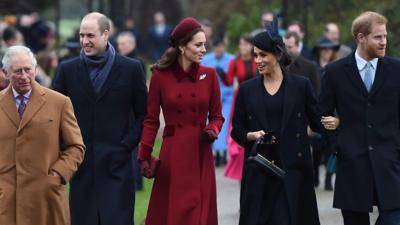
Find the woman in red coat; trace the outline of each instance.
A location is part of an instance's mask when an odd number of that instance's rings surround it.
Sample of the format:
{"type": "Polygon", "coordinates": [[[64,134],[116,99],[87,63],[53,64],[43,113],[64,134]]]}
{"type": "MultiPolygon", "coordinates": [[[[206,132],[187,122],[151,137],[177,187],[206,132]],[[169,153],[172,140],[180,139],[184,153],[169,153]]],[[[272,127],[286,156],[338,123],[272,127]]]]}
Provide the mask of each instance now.
{"type": "Polygon", "coordinates": [[[145,119],[139,152],[139,159],[141,163],[141,171],[144,176],[151,177],[155,175],[155,179],[148,209],[146,225],[217,225],[216,191],[214,162],[210,144],[216,139],[224,121],[221,112],[220,92],[216,73],[214,69],[199,65],[206,51],[205,46],[206,40],[204,32],[196,19],[188,17],[181,21],[174,29],[170,37],[171,46],[154,66],[150,86],[147,106],[148,114],[145,119]],[[162,108],[165,124],[158,171],[156,164],[157,159],[151,155],[154,142],[160,124],[159,120],[160,108],[162,108]]]}

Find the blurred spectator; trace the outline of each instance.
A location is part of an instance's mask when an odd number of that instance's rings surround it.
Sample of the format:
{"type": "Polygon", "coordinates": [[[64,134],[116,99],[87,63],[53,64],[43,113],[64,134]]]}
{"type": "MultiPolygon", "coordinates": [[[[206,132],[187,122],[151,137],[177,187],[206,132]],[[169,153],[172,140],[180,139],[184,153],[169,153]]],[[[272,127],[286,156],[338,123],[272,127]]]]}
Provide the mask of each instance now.
{"type": "Polygon", "coordinates": [[[211,22],[207,19],[204,19],[200,21],[201,25],[206,37],[206,49],[207,51],[211,51],[213,46],[212,47],[212,42],[213,30],[211,22]]]}
{"type": "Polygon", "coordinates": [[[127,17],[124,22],[124,27],[122,31],[122,32],[127,31],[131,32],[136,40],[136,50],[137,54],[143,54],[145,51],[146,47],[139,30],[135,28],[135,20],[131,17],[127,17]]]}
{"type": "Polygon", "coordinates": [[[36,52],[36,56],[38,64],[39,69],[39,73],[37,77],[39,83],[46,87],[50,87],[52,78],[54,77],[56,68],[58,67],[58,56],[55,49],[56,37],[55,31],[56,32],[55,24],[49,21],[45,21],[45,25],[43,26],[43,30],[40,30],[39,36],[39,40],[40,48],[36,52]]]}
{"type": "Polygon", "coordinates": [[[116,40],[117,44],[117,49],[120,54],[127,57],[136,59],[140,62],[145,73],[146,73],[146,70],[144,62],[139,58],[136,50],[137,44],[135,36],[130,32],[128,31],[124,31],[126,32],[122,32],[117,36],[116,40]]]}
{"type": "Polygon", "coordinates": [[[300,41],[299,36],[293,32],[289,32],[285,34],[283,41],[286,47],[288,53],[291,57],[292,61],[288,68],[289,72],[307,77],[311,82],[316,95],[318,95],[320,87],[320,77],[318,69],[314,62],[307,59],[300,55],[298,50],[300,41]]]}
{"type": "Polygon", "coordinates": [[[16,28],[12,26],[8,26],[3,30],[2,37],[3,42],[5,47],[7,48],[14,45],[21,45],[24,43],[24,39],[21,33],[16,28]]]}
{"type": "MultiPolygon", "coordinates": [[[[228,70],[227,75],[225,81],[228,86],[234,83],[239,84],[256,76],[257,74],[257,67],[254,59],[253,52],[253,39],[251,34],[245,33],[240,36],[238,47],[238,53],[236,58],[230,61],[228,70]]],[[[229,120],[224,123],[229,123],[228,128],[227,146],[227,150],[229,154],[229,160],[225,169],[224,175],[229,178],[240,181],[242,179],[242,175],[243,167],[245,159],[244,155],[244,148],[231,138],[230,134],[232,127],[232,117],[237,94],[237,89],[235,88],[239,85],[234,85],[235,89],[234,97],[232,101],[232,107],[230,111],[230,116],[229,120]]]]}
{"type": "Polygon", "coordinates": [[[352,52],[352,49],[346,45],[340,43],[340,31],[338,26],[336,23],[330,22],[331,23],[327,23],[324,30],[324,36],[331,41],[335,43],[339,43],[340,45],[340,47],[337,54],[338,59],[342,58],[348,55],[352,52]]]}
{"type": "Polygon", "coordinates": [[[260,27],[255,30],[251,32],[251,34],[253,37],[259,33],[265,31],[265,26],[273,21],[274,14],[268,10],[261,15],[260,26],[260,27]]]}
{"type": "MultiPolygon", "coordinates": [[[[226,51],[226,41],[223,35],[218,35],[213,38],[213,51],[205,55],[202,62],[202,65],[209,66],[215,68],[217,72],[218,76],[221,94],[222,110],[223,117],[225,118],[225,121],[230,121],[229,117],[232,103],[233,93],[233,85],[229,86],[226,86],[223,81],[225,79],[228,69],[229,62],[235,57],[226,51]]],[[[222,164],[226,164],[227,158],[227,148],[228,126],[229,123],[224,123],[216,141],[213,143],[212,148],[214,152],[215,162],[216,166],[220,166],[222,164]]]]}
{"type": "Polygon", "coordinates": [[[161,56],[168,47],[169,45],[169,37],[172,30],[170,26],[166,24],[166,20],[164,14],[161,12],[156,12],[154,15],[154,25],[149,29],[148,38],[151,55],[153,62],[156,62],[161,56]]]}
{"type": "Polygon", "coordinates": [[[267,25],[271,23],[273,21],[274,17],[275,16],[278,22],[278,31],[279,35],[283,36],[285,33],[285,29],[284,31],[281,27],[281,21],[279,17],[278,19],[278,15],[276,15],[273,13],[269,11],[265,11],[261,16],[260,25],[260,27],[255,30],[251,32],[251,34],[253,37],[257,34],[263,31],[265,31],[267,25]]]}
{"type": "Polygon", "coordinates": [[[35,53],[46,48],[47,42],[47,36],[52,35],[50,32],[55,29],[53,24],[52,24],[40,17],[37,12],[32,12],[34,13],[22,15],[19,19],[17,26],[17,29],[21,31],[24,37],[27,46],[35,53]]]}
{"type": "Polygon", "coordinates": [[[297,21],[295,21],[290,24],[287,29],[288,32],[292,32],[296,33],[299,37],[300,39],[298,51],[300,54],[301,55],[307,59],[312,60],[313,60],[312,52],[311,51],[308,47],[303,41],[305,36],[305,28],[303,24],[297,21]]]}
{"type": "Polygon", "coordinates": [[[5,76],[5,74],[2,67],[3,67],[2,63],[0,61],[0,90],[2,90],[8,86],[8,81],[5,76]]]}
{"type": "Polygon", "coordinates": [[[328,64],[338,59],[337,53],[341,45],[328,39],[324,36],[320,38],[319,38],[312,52],[315,56],[315,60],[318,66],[321,68],[325,67],[328,64]]]}
{"type": "Polygon", "coordinates": [[[22,35],[15,27],[11,26],[6,26],[2,33],[0,56],[4,55],[4,53],[8,47],[15,45],[22,45],[24,44],[24,40],[22,35]]]}
{"type": "MultiPolygon", "coordinates": [[[[136,44],[136,40],[134,35],[129,31],[125,31],[120,33],[119,33],[117,37],[116,36],[117,49],[120,54],[127,57],[135,59],[137,59],[141,64],[146,76],[146,70],[145,65],[142,60],[137,57],[136,44]]],[[[138,149],[136,146],[133,152],[133,164],[135,180],[135,190],[138,191],[143,190],[143,178],[140,171],[140,166],[139,162],[137,158],[138,154],[138,149]]]]}
{"type": "MultiPolygon", "coordinates": [[[[320,90],[321,79],[318,67],[314,62],[307,59],[300,55],[298,50],[299,44],[300,39],[296,33],[292,32],[287,32],[283,40],[286,47],[288,53],[291,57],[292,61],[290,65],[287,68],[289,72],[306,77],[310,80],[314,91],[317,97],[320,90]]],[[[310,130],[309,134],[310,138],[310,143],[312,147],[313,164],[314,174],[314,185],[316,188],[319,184],[319,167],[322,160],[322,156],[326,155],[328,149],[326,143],[326,139],[322,138],[320,134],[315,133],[310,130]]],[[[331,182],[328,175],[326,182],[331,182]]]]}
{"type": "Polygon", "coordinates": [[[72,37],[68,38],[62,47],[63,47],[65,51],[64,52],[59,59],[59,63],[72,58],[79,56],[81,47],[80,45],[79,38],[79,30],[76,30],[73,35],[72,37]]]}

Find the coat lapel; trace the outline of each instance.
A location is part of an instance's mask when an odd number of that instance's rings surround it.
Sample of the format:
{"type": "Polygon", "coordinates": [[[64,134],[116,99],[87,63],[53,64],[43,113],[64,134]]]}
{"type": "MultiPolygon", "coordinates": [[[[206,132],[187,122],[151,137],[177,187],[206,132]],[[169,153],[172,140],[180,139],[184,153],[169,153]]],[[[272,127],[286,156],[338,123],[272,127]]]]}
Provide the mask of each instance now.
{"type": "Polygon", "coordinates": [[[350,54],[347,59],[345,69],[346,74],[354,86],[366,97],[368,96],[368,92],[361,78],[357,65],[354,54],[350,54]]]}
{"type": "Polygon", "coordinates": [[[45,103],[45,97],[44,99],[45,92],[41,86],[36,82],[34,81],[32,85],[32,94],[28,101],[26,109],[22,117],[22,119],[19,125],[18,132],[23,129],[26,125],[40,109],[45,103]]]}
{"type": "MultiPolygon", "coordinates": [[[[260,127],[260,129],[262,129],[265,131],[267,131],[268,123],[265,110],[259,110],[257,107],[254,111],[258,113],[257,114],[256,118],[255,118],[260,126],[266,126],[264,127],[260,127]]],[[[259,81],[259,91],[255,91],[256,95],[254,99],[255,103],[254,105],[258,106],[257,101],[259,101],[265,99],[265,93],[266,91],[263,82],[263,76],[261,75],[258,77],[259,81]]],[[[255,90],[257,90],[256,88],[255,90]]]]}
{"type": "Polygon", "coordinates": [[[5,113],[9,118],[15,126],[17,128],[19,127],[20,121],[20,120],[16,105],[12,91],[11,85],[10,84],[0,97],[0,107],[5,113]]]}
{"type": "Polygon", "coordinates": [[[294,82],[290,74],[285,73],[284,76],[285,81],[284,88],[284,99],[283,112],[281,128],[281,135],[286,126],[292,112],[295,105],[296,99],[297,93],[296,95],[297,90],[297,86],[294,82]]]}
{"type": "Polygon", "coordinates": [[[97,101],[100,100],[112,85],[116,78],[118,78],[118,76],[120,76],[119,68],[120,69],[119,65],[120,59],[119,59],[117,54],[116,54],[114,62],[106,80],[103,85],[97,97],[97,101]]]}
{"type": "Polygon", "coordinates": [[[371,86],[370,96],[372,96],[377,93],[377,92],[384,82],[387,76],[385,76],[386,72],[386,69],[384,68],[389,68],[388,63],[384,58],[380,58],[377,65],[375,77],[372,87],[371,86]]]}
{"type": "Polygon", "coordinates": [[[84,60],[79,60],[78,68],[77,69],[76,73],[78,76],[78,80],[82,87],[85,93],[92,99],[96,99],[96,94],[94,90],[94,88],[91,81],[90,82],[89,73],[84,63],[84,60]]]}

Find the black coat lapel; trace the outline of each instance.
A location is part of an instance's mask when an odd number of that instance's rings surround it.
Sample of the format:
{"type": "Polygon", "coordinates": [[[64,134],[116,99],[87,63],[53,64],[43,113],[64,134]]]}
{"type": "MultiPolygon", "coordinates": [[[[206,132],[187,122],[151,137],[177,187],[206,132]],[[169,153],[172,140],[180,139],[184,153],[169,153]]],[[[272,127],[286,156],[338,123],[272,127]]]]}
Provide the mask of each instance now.
{"type": "Polygon", "coordinates": [[[96,99],[96,94],[94,90],[94,88],[91,81],[89,77],[89,73],[87,68],[85,64],[84,65],[84,60],[79,60],[79,62],[76,73],[78,77],[78,80],[82,87],[84,92],[92,99],[96,99]]]}
{"type": "Polygon", "coordinates": [[[284,88],[284,99],[283,112],[281,128],[281,135],[286,126],[292,112],[295,105],[297,93],[297,86],[293,80],[290,74],[285,73],[284,76],[284,83],[285,81],[284,88]]]}
{"type": "Polygon", "coordinates": [[[361,78],[357,65],[354,54],[350,54],[347,58],[345,69],[346,74],[354,85],[363,95],[367,97],[368,96],[368,92],[361,78]]]}
{"type": "MultiPolygon", "coordinates": [[[[258,87],[255,88],[254,91],[255,96],[252,96],[255,98],[251,101],[255,101],[255,106],[264,105],[262,104],[258,104],[258,101],[264,101],[265,97],[265,90],[266,92],[263,82],[263,76],[261,75],[257,77],[258,81],[258,87]]],[[[260,109],[258,106],[257,108],[253,110],[256,112],[256,120],[260,126],[260,129],[262,129],[265,131],[267,131],[268,125],[267,117],[266,113],[265,108],[260,109]]]]}
{"type": "Polygon", "coordinates": [[[378,61],[375,76],[374,81],[372,87],[371,86],[370,96],[372,96],[377,92],[384,82],[387,76],[385,76],[386,74],[386,68],[388,68],[388,62],[384,59],[386,58],[380,58],[378,61]]]}
{"type": "Polygon", "coordinates": [[[119,66],[121,59],[119,59],[119,55],[117,53],[115,56],[114,62],[108,75],[106,79],[106,80],[101,88],[99,93],[97,97],[97,101],[101,99],[107,91],[112,85],[116,78],[121,75],[119,71],[120,67],[119,66]]]}

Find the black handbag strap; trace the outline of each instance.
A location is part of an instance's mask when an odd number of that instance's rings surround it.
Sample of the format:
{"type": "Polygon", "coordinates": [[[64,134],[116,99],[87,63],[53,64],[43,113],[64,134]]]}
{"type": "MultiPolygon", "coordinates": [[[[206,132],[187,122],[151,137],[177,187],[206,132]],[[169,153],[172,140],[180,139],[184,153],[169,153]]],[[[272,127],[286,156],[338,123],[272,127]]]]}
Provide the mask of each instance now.
{"type": "Polygon", "coordinates": [[[263,136],[260,136],[260,138],[259,136],[253,144],[252,148],[251,149],[251,153],[250,151],[251,156],[256,156],[257,154],[257,149],[258,145],[262,143],[263,139],[263,136]]]}

